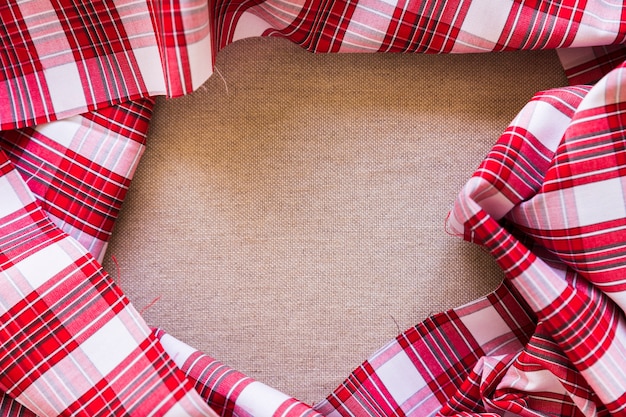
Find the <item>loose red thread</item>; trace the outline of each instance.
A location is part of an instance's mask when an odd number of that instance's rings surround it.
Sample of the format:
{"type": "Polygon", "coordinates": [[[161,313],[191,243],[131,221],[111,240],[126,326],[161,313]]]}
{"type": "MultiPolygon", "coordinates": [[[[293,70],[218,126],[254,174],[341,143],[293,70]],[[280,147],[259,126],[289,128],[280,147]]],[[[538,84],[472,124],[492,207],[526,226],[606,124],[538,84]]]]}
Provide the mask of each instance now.
{"type": "Polygon", "coordinates": [[[112,254],[111,259],[116,267],[116,273],[117,277],[116,282],[119,286],[120,280],[120,267],[118,262],[115,256],[113,255],[112,254]]]}
{"type": "Polygon", "coordinates": [[[156,304],[161,298],[161,296],[158,296],[154,299],[147,305],[142,309],[141,309],[139,313],[142,317],[144,313],[144,312],[156,304]]]}
{"type": "Polygon", "coordinates": [[[463,238],[463,234],[461,233],[456,232],[452,230],[448,227],[449,223],[449,219],[453,211],[449,211],[446,216],[444,222],[444,232],[450,236],[459,237],[463,238]]]}
{"type": "MultiPolygon", "coordinates": [[[[119,263],[114,255],[111,255],[111,259],[114,264],[115,264],[117,277],[116,282],[119,287],[120,284],[121,272],[119,263]]],[[[157,296],[157,297],[139,311],[139,315],[143,316],[143,313],[153,306],[160,300],[161,296],[157,296]]]]}

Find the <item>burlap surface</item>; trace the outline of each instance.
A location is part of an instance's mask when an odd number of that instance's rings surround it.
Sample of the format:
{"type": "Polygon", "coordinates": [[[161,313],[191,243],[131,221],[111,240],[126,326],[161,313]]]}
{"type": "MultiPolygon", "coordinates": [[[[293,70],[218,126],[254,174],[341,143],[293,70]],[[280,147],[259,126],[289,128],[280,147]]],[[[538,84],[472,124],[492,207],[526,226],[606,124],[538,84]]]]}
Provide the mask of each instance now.
{"type": "Polygon", "coordinates": [[[252,39],[235,43],[218,54],[216,73],[201,89],[186,98],[158,100],[145,154],[141,162],[105,258],[105,268],[117,277],[113,256],[119,265],[119,283],[150,325],[161,327],[185,342],[258,379],[308,402],[319,401],[340,383],[360,362],[397,334],[433,313],[466,303],[495,289],[503,276],[489,256],[480,249],[444,232],[445,216],[456,195],[513,117],[536,91],[565,84],[555,52],[532,52],[453,56],[398,55],[313,55],[282,39],[252,39]]]}

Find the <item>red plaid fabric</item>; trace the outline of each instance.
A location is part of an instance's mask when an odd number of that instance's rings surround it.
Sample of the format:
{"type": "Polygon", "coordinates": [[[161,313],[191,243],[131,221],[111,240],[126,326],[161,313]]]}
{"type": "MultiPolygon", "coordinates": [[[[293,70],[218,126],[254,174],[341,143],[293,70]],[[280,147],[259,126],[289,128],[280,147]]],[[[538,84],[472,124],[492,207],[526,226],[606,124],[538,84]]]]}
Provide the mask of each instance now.
{"type": "Polygon", "coordinates": [[[130,102],[50,123],[8,131],[0,132],[0,145],[25,180],[50,219],[60,228],[74,238],[99,260],[103,257],[106,246],[132,177],[145,147],[146,134],[154,100],[145,99],[137,102],[130,102]]]}
{"type": "Polygon", "coordinates": [[[196,389],[213,409],[222,416],[236,416],[257,415],[291,417],[322,417],[309,406],[289,396],[253,379],[198,351],[161,330],[156,332],[164,348],[194,385],[196,389]]]}
{"type": "Polygon", "coordinates": [[[620,88],[625,83],[625,64],[610,73],[595,86],[563,88],[539,93],[517,116],[460,194],[447,222],[451,231],[488,248],[506,274],[506,282],[493,294],[472,304],[433,317],[405,333],[358,368],[318,409],[326,415],[485,415],[560,416],[623,415],[626,411],[626,379],[623,372],[626,356],[626,335],[624,278],[626,274],[626,205],[624,171],[626,120],[626,97],[620,88]]]}
{"type": "MultiPolygon", "coordinates": [[[[374,0],[295,3],[282,0],[242,1],[173,0],[160,2],[125,0],[117,2],[53,0],[49,1],[7,2],[0,5],[0,112],[0,129],[12,129],[44,123],[148,96],[163,94],[175,96],[191,92],[210,76],[214,57],[218,50],[235,40],[255,35],[282,36],[310,50],[318,52],[400,52],[455,53],[618,45],[623,44],[626,34],[626,21],[621,3],[595,2],[515,2],[508,0],[403,1],[393,2],[374,0]]],[[[605,73],[608,66],[616,63],[624,54],[611,49],[603,53],[608,59],[587,56],[587,64],[575,62],[571,76],[578,82],[582,64],[587,72],[605,73]]]]}
{"type": "Polygon", "coordinates": [[[535,328],[532,312],[516,298],[506,282],[489,296],[461,308],[433,316],[424,322],[400,335],[359,367],[334,393],[315,408],[325,415],[374,415],[379,416],[434,415],[447,403],[454,399],[459,412],[486,412],[481,393],[495,390],[503,371],[529,341],[535,328]]]}
{"type": "Polygon", "coordinates": [[[163,84],[168,95],[177,96],[191,92],[205,82],[212,72],[215,53],[215,47],[212,32],[211,12],[209,8],[210,2],[206,0],[170,0],[156,3],[148,2],[150,9],[159,51],[162,62],[163,76],[163,84]]]}
{"type": "Polygon", "coordinates": [[[559,57],[569,81],[571,85],[587,84],[592,83],[597,81],[607,74],[622,62],[626,56],[626,46],[622,45],[611,45],[585,48],[565,49],[558,50],[559,57]]]}
{"type": "Polygon", "coordinates": [[[401,1],[372,0],[323,2],[170,0],[162,3],[144,0],[94,1],[47,0],[0,3],[0,373],[0,416],[58,415],[210,415],[209,404],[225,415],[460,415],[529,415],[597,416],[626,414],[626,325],[624,321],[626,240],[624,74],[626,9],[621,2],[518,2],[509,0],[401,1]],[[313,409],[235,371],[164,334],[156,338],[93,257],[101,257],[143,148],[154,94],[179,95],[193,91],[210,76],[215,53],[233,41],[252,36],[282,36],[314,52],[388,52],[457,53],[556,48],[573,87],[540,92],[518,115],[460,194],[447,224],[453,232],[490,250],[508,278],[496,292],[467,306],[436,315],[399,336],[357,369],[334,393],[313,409]],[[170,362],[166,351],[178,358],[170,362]]]}
{"type": "MultiPolygon", "coordinates": [[[[0,212],[0,367],[0,386],[9,395],[40,416],[73,415],[95,416],[100,415],[160,415],[211,416],[211,412],[171,361],[144,322],[119,289],[86,250],[49,220],[6,155],[0,151],[0,193],[3,197],[0,212]]],[[[3,400],[3,406],[14,407],[3,400]]]]}

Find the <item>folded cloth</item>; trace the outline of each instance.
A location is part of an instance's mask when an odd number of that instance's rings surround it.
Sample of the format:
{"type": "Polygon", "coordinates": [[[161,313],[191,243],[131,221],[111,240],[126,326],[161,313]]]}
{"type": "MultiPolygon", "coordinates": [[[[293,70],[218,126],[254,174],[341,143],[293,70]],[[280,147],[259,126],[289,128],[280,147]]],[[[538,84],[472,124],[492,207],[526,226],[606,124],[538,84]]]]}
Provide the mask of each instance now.
{"type": "Polygon", "coordinates": [[[74,116],[52,123],[0,132],[0,146],[24,179],[50,220],[84,246],[98,261],[102,260],[118,214],[136,168],[145,147],[146,135],[154,101],[150,99],[141,99],[74,116]]]}
{"type": "Polygon", "coordinates": [[[469,53],[512,50],[586,48],[573,54],[577,57],[569,75],[579,83],[590,73],[597,79],[615,66],[615,61],[621,59],[626,33],[622,2],[586,2],[568,1],[557,5],[545,2],[515,2],[508,0],[457,0],[442,2],[417,1],[393,2],[375,0],[294,2],[285,0],[241,1],[173,0],[165,2],[125,0],[114,2],[99,0],[55,0],[41,1],[4,2],[0,7],[0,104],[0,129],[5,130],[40,124],[111,106],[123,102],[156,95],[177,96],[195,91],[212,73],[214,58],[218,51],[234,41],[253,36],[281,36],[313,52],[469,53]],[[600,47],[594,51],[586,47],[600,47]]]}
{"type": "MultiPolygon", "coordinates": [[[[120,290],[86,249],[52,223],[4,152],[0,151],[0,265],[0,386],[10,396],[39,416],[74,415],[94,416],[101,415],[145,415],[212,416],[212,412],[169,358],[148,327],[120,290]]],[[[3,414],[18,415],[23,410],[4,396],[1,403],[3,414]]]]}
{"type": "Polygon", "coordinates": [[[624,303],[625,214],[624,187],[624,70],[626,23],[624,4],[606,2],[530,2],[494,1],[402,2],[374,1],[296,3],[279,0],[210,3],[203,0],[160,1],[13,1],[0,5],[0,159],[0,362],[1,415],[212,415],[207,402],[219,408],[222,414],[263,415],[282,413],[285,407],[296,414],[357,415],[621,415],[626,407],[624,303]],[[314,52],[402,52],[453,53],[556,48],[572,84],[598,83],[539,93],[514,121],[461,192],[447,223],[451,231],[490,250],[505,272],[506,280],[496,292],[470,305],[435,316],[404,333],[362,365],[315,410],[229,369],[218,382],[207,373],[225,371],[222,365],[163,336],[159,342],[93,256],[101,256],[141,152],[153,95],[175,96],[192,92],[210,76],[216,52],[235,40],[258,35],[282,36],[314,52]],[[172,363],[161,344],[169,345],[177,359],[172,363]]]}
{"type": "Polygon", "coordinates": [[[193,348],[161,330],[157,329],[156,334],[167,352],[194,385],[196,389],[213,409],[222,416],[229,415],[237,415],[241,416],[254,415],[280,416],[287,417],[321,417],[311,407],[240,372],[193,348]]]}
{"type": "Polygon", "coordinates": [[[626,182],[624,178],[626,163],[626,98],[623,87],[626,77],[626,64],[621,64],[593,87],[586,86],[562,88],[538,93],[507,129],[459,195],[447,221],[450,231],[487,248],[505,272],[506,282],[490,296],[471,304],[433,317],[400,336],[357,369],[318,409],[326,415],[460,415],[548,415],[571,416],[624,415],[626,407],[626,378],[623,371],[626,358],[625,286],[626,266],[626,182]]]}

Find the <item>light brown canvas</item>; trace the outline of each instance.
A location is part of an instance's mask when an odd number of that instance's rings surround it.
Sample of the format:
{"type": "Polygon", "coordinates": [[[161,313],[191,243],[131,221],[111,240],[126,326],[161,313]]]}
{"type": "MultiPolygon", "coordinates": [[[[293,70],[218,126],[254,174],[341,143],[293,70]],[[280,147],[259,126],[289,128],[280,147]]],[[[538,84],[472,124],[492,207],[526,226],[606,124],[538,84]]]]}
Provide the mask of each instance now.
{"type": "Polygon", "coordinates": [[[160,327],[189,344],[259,380],[309,403],[321,400],[363,360],[397,334],[434,313],[472,301],[494,289],[503,277],[490,257],[479,248],[444,232],[444,219],[456,195],[511,120],[536,91],[566,84],[555,52],[529,52],[452,56],[371,54],[347,55],[313,55],[282,39],[252,39],[235,43],[218,54],[215,75],[194,94],[174,100],[158,99],[146,149],[103,262],[150,325],[160,327]]]}

